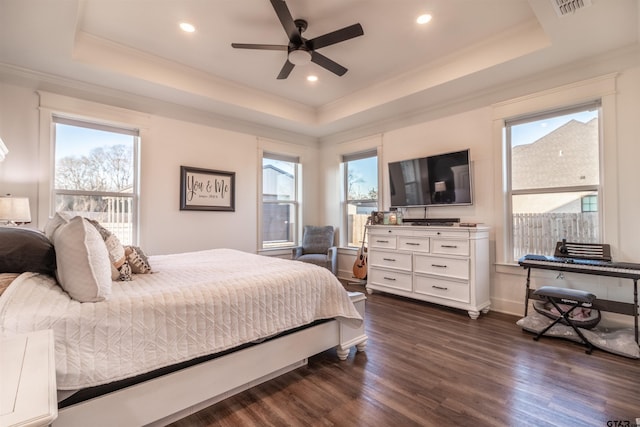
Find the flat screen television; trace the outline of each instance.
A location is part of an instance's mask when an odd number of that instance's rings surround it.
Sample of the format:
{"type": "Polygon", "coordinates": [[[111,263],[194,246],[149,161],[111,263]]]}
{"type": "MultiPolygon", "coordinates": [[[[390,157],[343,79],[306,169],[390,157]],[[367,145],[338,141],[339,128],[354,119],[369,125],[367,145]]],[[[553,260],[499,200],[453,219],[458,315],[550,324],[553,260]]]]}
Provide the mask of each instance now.
{"type": "Polygon", "coordinates": [[[472,205],[472,193],[469,149],[460,151],[395,162],[388,163],[391,198],[391,207],[409,207],[467,205],[472,205]]]}

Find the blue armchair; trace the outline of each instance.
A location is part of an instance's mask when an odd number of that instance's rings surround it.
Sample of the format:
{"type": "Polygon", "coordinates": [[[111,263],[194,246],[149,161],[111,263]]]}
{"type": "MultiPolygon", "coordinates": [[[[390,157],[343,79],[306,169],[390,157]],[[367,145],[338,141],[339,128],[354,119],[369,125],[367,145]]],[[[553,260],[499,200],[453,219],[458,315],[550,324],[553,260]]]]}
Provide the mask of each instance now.
{"type": "Polygon", "coordinates": [[[315,264],[329,269],[334,275],[337,274],[337,248],[334,244],[334,230],[333,226],[305,226],[303,232],[302,245],[292,249],[292,259],[315,264]]]}

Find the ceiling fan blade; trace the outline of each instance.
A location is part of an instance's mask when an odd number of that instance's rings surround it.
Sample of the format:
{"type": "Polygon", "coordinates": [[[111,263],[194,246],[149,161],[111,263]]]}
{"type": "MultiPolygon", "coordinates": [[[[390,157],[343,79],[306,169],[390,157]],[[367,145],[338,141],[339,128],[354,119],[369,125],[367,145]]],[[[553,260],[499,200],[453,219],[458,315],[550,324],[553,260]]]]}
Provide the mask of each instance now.
{"type": "Polygon", "coordinates": [[[287,51],[288,47],[285,45],[258,44],[257,44],[232,43],[231,46],[234,48],[248,49],[269,50],[287,51]]]}
{"type": "Polygon", "coordinates": [[[291,14],[284,0],[271,0],[271,3],[290,41],[295,44],[298,45],[302,43],[302,39],[293,19],[291,14]]]}
{"type": "Polygon", "coordinates": [[[293,69],[295,65],[288,60],[287,60],[281,70],[278,76],[277,75],[277,79],[286,79],[289,75],[293,69]]]}
{"type": "Polygon", "coordinates": [[[344,75],[348,70],[344,67],[335,62],[323,55],[322,56],[320,53],[313,51],[311,61],[330,71],[339,76],[344,75]]]}
{"type": "Polygon", "coordinates": [[[312,50],[318,49],[363,35],[364,34],[362,26],[358,23],[326,34],[307,41],[306,46],[312,50]]]}

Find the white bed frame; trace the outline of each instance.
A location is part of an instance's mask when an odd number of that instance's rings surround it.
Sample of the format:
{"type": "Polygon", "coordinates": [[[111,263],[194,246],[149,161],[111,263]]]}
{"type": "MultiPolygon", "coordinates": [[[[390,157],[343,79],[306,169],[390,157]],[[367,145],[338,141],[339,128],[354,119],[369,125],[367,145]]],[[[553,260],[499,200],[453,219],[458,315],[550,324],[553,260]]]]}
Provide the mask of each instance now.
{"type": "MultiPolygon", "coordinates": [[[[247,389],[297,368],[306,365],[308,357],[335,347],[339,358],[344,361],[354,345],[358,351],[364,351],[367,339],[363,324],[357,327],[333,318],[333,320],[216,358],[206,362],[61,409],[52,426],[120,426],[165,425],[189,415],[247,389]]],[[[350,298],[364,319],[365,313],[365,295],[359,292],[349,292],[350,298]]]]}

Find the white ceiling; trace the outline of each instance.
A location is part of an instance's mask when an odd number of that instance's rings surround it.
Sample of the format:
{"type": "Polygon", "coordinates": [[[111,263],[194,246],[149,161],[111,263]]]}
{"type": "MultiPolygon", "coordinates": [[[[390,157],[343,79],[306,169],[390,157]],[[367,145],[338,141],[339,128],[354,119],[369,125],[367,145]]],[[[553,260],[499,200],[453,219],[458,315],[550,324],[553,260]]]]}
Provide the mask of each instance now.
{"type": "Polygon", "coordinates": [[[296,67],[285,81],[275,79],[286,59],[286,52],[233,49],[231,43],[287,44],[287,36],[268,0],[0,0],[0,70],[25,70],[65,81],[74,81],[196,108],[205,112],[319,138],[407,112],[409,108],[425,108],[472,86],[477,90],[503,84],[638,43],[638,0],[591,0],[592,5],[565,16],[558,16],[550,0],[286,0],[293,19],[304,18],[310,23],[304,37],[309,39],[360,22],[365,35],[318,50],[350,70],[341,78],[314,64],[296,67]],[[196,33],[184,33],[177,27],[180,20],[195,24],[196,33]],[[431,23],[420,26],[414,21],[419,14],[427,12],[433,15],[431,23]],[[311,72],[320,78],[315,84],[305,80],[311,72]]]}

